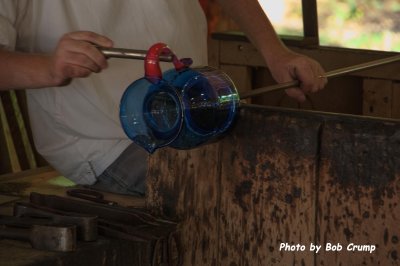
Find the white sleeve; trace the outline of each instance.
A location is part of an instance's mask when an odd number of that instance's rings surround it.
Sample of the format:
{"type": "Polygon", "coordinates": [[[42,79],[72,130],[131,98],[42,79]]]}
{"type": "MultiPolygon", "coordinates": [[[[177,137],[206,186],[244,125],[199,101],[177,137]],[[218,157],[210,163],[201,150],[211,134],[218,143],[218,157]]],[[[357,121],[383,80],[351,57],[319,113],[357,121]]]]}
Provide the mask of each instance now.
{"type": "Polygon", "coordinates": [[[0,48],[10,50],[14,50],[15,48],[18,34],[17,29],[17,24],[19,19],[23,14],[26,10],[26,6],[28,2],[25,0],[0,0],[0,48]]]}

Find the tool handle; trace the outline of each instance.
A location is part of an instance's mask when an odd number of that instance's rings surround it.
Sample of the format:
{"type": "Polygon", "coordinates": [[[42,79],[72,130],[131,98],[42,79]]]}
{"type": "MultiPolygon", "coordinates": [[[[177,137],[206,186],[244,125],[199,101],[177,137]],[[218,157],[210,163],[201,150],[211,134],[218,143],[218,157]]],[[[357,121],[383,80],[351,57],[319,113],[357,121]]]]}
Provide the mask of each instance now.
{"type": "MultiPolygon", "coordinates": [[[[400,54],[386,58],[380,59],[352,66],[341,68],[331,71],[327,72],[323,77],[330,78],[336,77],[355,72],[387,64],[395,62],[400,61],[400,54]]],[[[277,84],[272,86],[264,87],[245,92],[240,95],[240,99],[244,99],[261,94],[274,91],[281,90],[293,87],[297,87],[301,84],[298,80],[290,82],[277,84]]]]}
{"type": "Polygon", "coordinates": [[[114,206],[118,205],[118,203],[113,201],[106,200],[104,199],[104,195],[100,192],[94,190],[84,189],[70,189],[66,191],[66,194],[72,197],[74,197],[90,201],[107,205],[114,206]]]}
{"type": "Polygon", "coordinates": [[[3,227],[1,228],[0,229],[0,239],[2,238],[18,240],[29,241],[30,239],[30,228],[17,228],[3,227]]]}
{"type": "MultiPolygon", "coordinates": [[[[100,47],[96,46],[106,57],[111,58],[111,57],[115,58],[134,59],[141,60],[145,60],[147,52],[146,50],[127,49],[121,48],[110,48],[100,47]]],[[[172,62],[173,60],[173,56],[171,55],[160,55],[159,60],[165,62],[172,62]]]]}

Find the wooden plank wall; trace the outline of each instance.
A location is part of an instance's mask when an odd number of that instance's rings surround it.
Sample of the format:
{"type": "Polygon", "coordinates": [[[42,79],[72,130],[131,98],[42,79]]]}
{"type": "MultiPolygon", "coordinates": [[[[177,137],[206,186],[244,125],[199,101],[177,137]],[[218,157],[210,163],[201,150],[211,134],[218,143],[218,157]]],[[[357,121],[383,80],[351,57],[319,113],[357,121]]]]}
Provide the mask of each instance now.
{"type": "Polygon", "coordinates": [[[184,248],[184,265],[399,265],[400,209],[400,122],[350,116],[250,106],[245,106],[241,110],[237,124],[229,134],[219,142],[186,151],[182,151],[166,148],[156,151],[150,158],[147,206],[155,212],[181,221],[181,243],[184,248]],[[343,251],[335,252],[322,250],[317,253],[309,251],[310,244],[322,245],[323,250],[328,243],[343,245],[343,251]],[[345,250],[350,243],[362,245],[376,245],[376,252],[353,252],[345,250]],[[306,251],[279,251],[280,243],[305,245],[306,251]]]}

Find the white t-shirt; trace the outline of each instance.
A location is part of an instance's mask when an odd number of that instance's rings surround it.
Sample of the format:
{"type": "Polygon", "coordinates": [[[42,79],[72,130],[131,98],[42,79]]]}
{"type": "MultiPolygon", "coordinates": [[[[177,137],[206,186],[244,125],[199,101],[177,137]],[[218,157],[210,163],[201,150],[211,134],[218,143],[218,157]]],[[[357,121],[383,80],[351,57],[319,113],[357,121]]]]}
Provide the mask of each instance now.
{"type": "MultiPolygon", "coordinates": [[[[178,57],[191,57],[196,65],[207,65],[206,36],[207,30],[205,17],[197,0],[17,0],[0,0],[0,47],[12,50],[40,53],[51,53],[55,48],[60,37],[67,32],[82,30],[92,31],[106,36],[113,40],[115,47],[147,50],[153,43],[164,42],[173,50],[178,57]]],[[[64,87],[27,90],[29,111],[35,144],[37,149],[51,165],[67,177],[80,184],[93,184],[97,178],[118,156],[131,142],[123,132],[119,119],[119,102],[122,94],[129,84],[144,75],[143,60],[109,59],[109,68],[98,74],[93,74],[87,78],[74,79],[69,85],[64,87]]],[[[173,64],[163,63],[163,69],[173,68],[173,64]]]]}

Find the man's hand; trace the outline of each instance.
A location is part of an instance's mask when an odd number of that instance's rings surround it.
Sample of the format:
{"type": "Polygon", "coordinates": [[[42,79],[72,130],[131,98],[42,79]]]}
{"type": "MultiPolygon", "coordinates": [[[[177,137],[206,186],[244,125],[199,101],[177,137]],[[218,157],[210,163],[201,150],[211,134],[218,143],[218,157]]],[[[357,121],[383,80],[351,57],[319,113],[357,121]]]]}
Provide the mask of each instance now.
{"type": "Polygon", "coordinates": [[[98,73],[107,67],[107,61],[105,57],[94,45],[105,47],[112,47],[113,44],[111,40],[104,36],[92,32],[84,31],[66,33],[59,41],[56,49],[50,60],[50,68],[49,72],[55,84],[56,85],[61,86],[69,83],[71,79],[76,78],[89,76],[92,73],[98,73]]]}
{"type": "Polygon", "coordinates": [[[327,81],[325,77],[319,77],[324,75],[324,71],[318,63],[310,58],[297,54],[287,49],[285,45],[279,39],[271,23],[257,0],[218,0],[226,13],[230,15],[246,34],[246,35],[262,55],[266,62],[275,80],[280,83],[296,80],[300,80],[300,88],[295,88],[286,90],[288,95],[295,98],[300,101],[304,101],[306,97],[304,93],[317,91],[323,88],[327,81]]]}
{"type": "Polygon", "coordinates": [[[59,41],[55,50],[52,54],[34,54],[8,51],[0,49],[0,90],[21,89],[30,89],[50,87],[61,86],[68,84],[73,78],[86,77],[92,73],[97,73],[108,66],[106,58],[95,46],[112,47],[112,41],[106,37],[92,32],[84,31],[66,33],[59,41]]]}
{"type": "Polygon", "coordinates": [[[319,63],[310,58],[293,52],[288,50],[287,52],[274,58],[268,65],[272,75],[276,81],[280,83],[289,82],[295,80],[299,80],[300,84],[300,88],[290,88],[285,91],[290,97],[294,98],[298,101],[302,102],[306,100],[305,94],[310,92],[314,93],[324,88],[327,83],[327,79],[325,76],[325,72],[319,63]]]}

